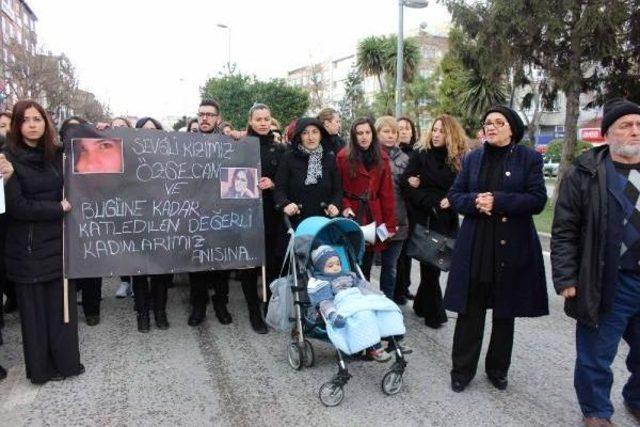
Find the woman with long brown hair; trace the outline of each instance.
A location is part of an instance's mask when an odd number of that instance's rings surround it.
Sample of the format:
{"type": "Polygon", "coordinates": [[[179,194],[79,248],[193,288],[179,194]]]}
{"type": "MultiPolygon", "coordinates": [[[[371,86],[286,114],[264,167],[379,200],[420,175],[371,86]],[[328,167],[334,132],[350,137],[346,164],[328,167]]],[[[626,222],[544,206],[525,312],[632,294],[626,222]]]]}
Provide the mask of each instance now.
{"type": "MultiPolygon", "coordinates": [[[[369,280],[374,254],[387,248],[388,241],[395,235],[397,230],[392,175],[389,156],[381,149],[374,124],[371,119],[362,118],[354,121],[351,128],[349,145],[338,153],[337,166],[343,184],[344,194],[342,202],[343,216],[353,218],[362,226],[374,223],[378,229],[386,229],[388,234],[383,241],[377,236],[374,243],[367,245],[362,264],[362,270],[367,280],[369,280]]],[[[379,346],[367,350],[368,356],[372,359],[381,362],[389,361],[390,355],[379,346]]]]}
{"type": "MultiPolygon", "coordinates": [[[[437,117],[433,122],[431,128],[417,144],[401,181],[415,222],[443,235],[454,237],[459,226],[458,215],[451,209],[451,205],[446,196],[460,170],[462,157],[467,152],[466,135],[461,126],[455,118],[446,114],[437,117]]],[[[440,269],[421,262],[420,267],[420,284],[414,300],[413,308],[417,315],[425,318],[425,324],[432,328],[438,328],[448,320],[443,305],[443,298],[439,280],[440,269]]]]}
{"type": "Polygon", "coordinates": [[[62,151],[56,144],[56,132],[44,109],[35,101],[19,101],[13,108],[13,120],[7,143],[6,157],[13,165],[14,173],[5,186],[8,226],[5,257],[8,278],[15,282],[21,321],[26,375],[34,384],[41,384],[51,380],[58,380],[83,373],[85,369],[80,362],[77,323],[76,293],[72,282],[69,286],[68,301],[70,322],[65,324],[63,318],[63,293],[62,222],[64,214],[72,209],[63,194],[62,151]]]}

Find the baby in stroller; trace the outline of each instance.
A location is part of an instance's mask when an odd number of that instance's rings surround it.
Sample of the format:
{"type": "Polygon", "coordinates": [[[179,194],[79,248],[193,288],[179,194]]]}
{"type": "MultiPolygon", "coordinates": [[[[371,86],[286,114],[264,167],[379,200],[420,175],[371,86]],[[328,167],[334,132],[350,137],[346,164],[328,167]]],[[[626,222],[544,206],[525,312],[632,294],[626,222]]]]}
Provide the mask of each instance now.
{"type": "Polygon", "coordinates": [[[334,296],[339,292],[347,289],[357,287],[364,294],[375,293],[382,294],[381,292],[370,289],[367,282],[361,279],[354,272],[343,272],[339,255],[335,249],[328,245],[321,245],[312,252],[312,260],[314,268],[314,276],[308,281],[307,288],[308,295],[312,306],[317,308],[325,321],[325,322],[339,329],[345,325],[345,320],[343,316],[337,313],[336,307],[334,301],[334,296]]]}
{"type": "MultiPolygon", "coordinates": [[[[369,283],[352,272],[343,271],[342,264],[338,252],[332,247],[328,245],[322,245],[310,253],[313,265],[313,276],[308,280],[307,291],[311,305],[318,310],[325,321],[330,338],[334,341],[339,338],[345,338],[345,341],[349,341],[349,334],[341,333],[340,329],[344,328],[348,322],[344,315],[354,310],[345,309],[342,314],[336,305],[336,299],[350,300],[353,305],[361,301],[368,306],[373,300],[376,305],[370,307],[388,310],[389,304],[398,307],[385,297],[383,293],[370,287],[369,283]],[[365,296],[371,296],[371,298],[362,298],[365,296]]],[[[390,360],[390,355],[383,350],[379,341],[367,349],[367,356],[376,361],[383,362],[390,360]]],[[[358,331],[355,341],[362,336],[362,331],[358,331]]],[[[357,320],[353,326],[357,326],[357,320]]],[[[351,341],[351,345],[357,345],[351,341]]],[[[402,322],[400,314],[400,324],[402,322]]]]}

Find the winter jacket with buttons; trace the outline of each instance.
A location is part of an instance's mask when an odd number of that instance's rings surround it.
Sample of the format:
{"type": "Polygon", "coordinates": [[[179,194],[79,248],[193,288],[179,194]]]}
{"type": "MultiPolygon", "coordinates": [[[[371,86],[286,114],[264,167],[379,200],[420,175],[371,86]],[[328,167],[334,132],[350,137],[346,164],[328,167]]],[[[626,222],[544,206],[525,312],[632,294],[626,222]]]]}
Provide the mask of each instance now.
{"type": "MultiPolygon", "coordinates": [[[[533,215],[543,211],[547,198],[542,168],[542,157],[532,149],[518,144],[512,146],[505,159],[501,182],[493,193],[494,199],[492,214],[499,217],[495,230],[497,243],[496,261],[498,268],[496,281],[494,285],[493,304],[494,315],[499,318],[532,317],[549,314],[544,264],[540,242],[533,221],[533,215]]],[[[471,152],[464,158],[462,168],[448,194],[448,198],[455,211],[465,216],[458,233],[444,300],[446,309],[465,314],[470,287],[476,285],[471,279],[471,265],[476,227],[481,214],[474,204],[480,189],[479,174],[485,149],[481,147],[471,152]]]]}

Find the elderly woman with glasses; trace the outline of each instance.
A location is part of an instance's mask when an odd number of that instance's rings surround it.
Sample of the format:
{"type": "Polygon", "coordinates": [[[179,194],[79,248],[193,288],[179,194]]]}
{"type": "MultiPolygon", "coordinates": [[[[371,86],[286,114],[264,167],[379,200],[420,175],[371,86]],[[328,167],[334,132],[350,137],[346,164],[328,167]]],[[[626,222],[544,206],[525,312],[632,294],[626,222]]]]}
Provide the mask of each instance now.
{"type": "Polygon", "coordinates": [[[499,390],[506,390],[513,343],[515,317],[534,317],[548,314],[548,303],[542,250],[532,217],[544,209],[547,198],[540,154],[525,146],[519,145],[524,133],[524,125],[516,112],[506,107],[496,106],[486,112],[483,119],[484,145],[464,157],[461,170],[447,196],[454,210],[464,216],[455,247],[444,300],[446,309],[458,313],[453,341],[451,381],[453,390],[461,393],[475,375],[481,350],[487,309],[492,309],[492,331],[485,363],[485,371],[490,382],[499,390]]]}

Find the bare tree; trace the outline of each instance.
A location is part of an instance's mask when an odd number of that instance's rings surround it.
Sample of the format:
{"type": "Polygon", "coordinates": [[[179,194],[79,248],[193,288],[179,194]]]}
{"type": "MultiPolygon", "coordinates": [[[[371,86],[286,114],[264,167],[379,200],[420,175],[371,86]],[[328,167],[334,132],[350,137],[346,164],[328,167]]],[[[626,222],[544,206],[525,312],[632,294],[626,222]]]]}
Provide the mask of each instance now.
{"type": "Polygon", "coordinates": [[[327,88],[327,83],[324,78],[325,66],[321,63],[311,64],[309,68],[310,72],[308,90],[310,94],[310,109],[313,111],[318,111],[325,106],[325,92],[327,88]]]}

